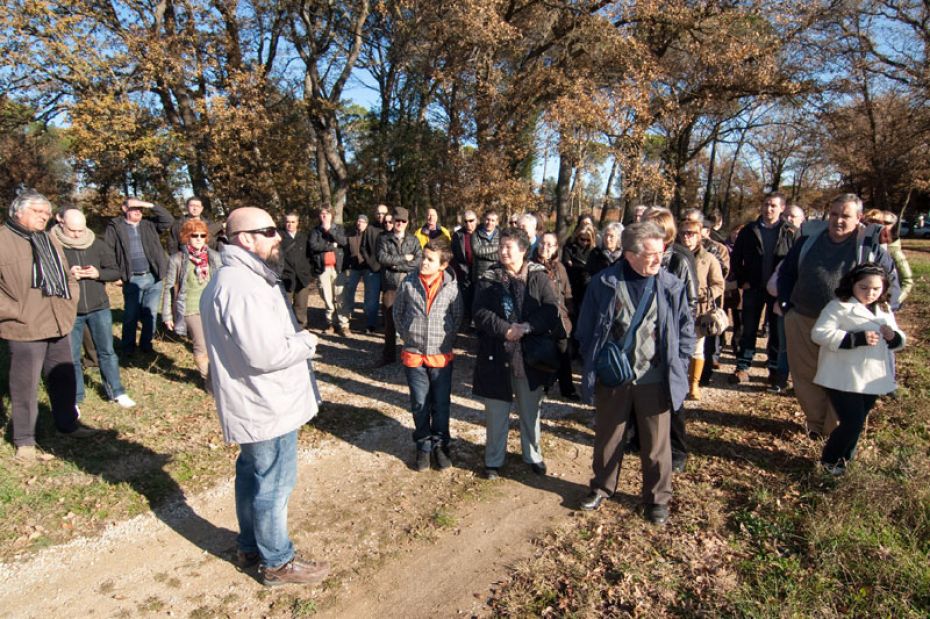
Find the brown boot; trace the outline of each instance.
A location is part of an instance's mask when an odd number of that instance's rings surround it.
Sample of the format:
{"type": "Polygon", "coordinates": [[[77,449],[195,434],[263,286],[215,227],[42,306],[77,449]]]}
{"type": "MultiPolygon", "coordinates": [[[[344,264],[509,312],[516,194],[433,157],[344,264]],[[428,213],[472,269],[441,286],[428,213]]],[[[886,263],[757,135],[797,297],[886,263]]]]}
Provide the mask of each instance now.
{"type": "Polygon", "coordinates": [[[700,379],[705,363],[705,359],[700,359],[692,358],[689,367],[689,371],[688,375],[689,379],[689,390],[687,398],[688,400],[701,401],[700,379]]]}

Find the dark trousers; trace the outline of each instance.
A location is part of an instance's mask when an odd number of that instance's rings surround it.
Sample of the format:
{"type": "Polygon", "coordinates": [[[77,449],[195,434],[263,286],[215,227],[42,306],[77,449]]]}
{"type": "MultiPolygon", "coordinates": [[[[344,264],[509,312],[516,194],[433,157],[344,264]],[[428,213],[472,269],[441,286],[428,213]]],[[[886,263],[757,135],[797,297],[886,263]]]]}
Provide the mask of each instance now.
{"type": "Polygon", "coordinates": [[[15,446],[35,445],[35,430],[38,417],[38,386],[41,375],[45,380],[55,424],[58,431],[66,433],[76,430],[77,424],[75,372],[69,336],[36,341],[8,341],[10,360],[9,385],[12,412],[13,442],[15,446]]]}
{"type": "Polygon", "coordinates": [[[643,474],[642,501],[646,504],[667,505],[672,495],[672,461],[670,440],[670,405],[665,385],[660,383],[647,385],[627,385],[615,388],[607,388],[597,383],[595,390],[595,413],[596,421],[593,466],[592,490],[611,496],[616,490],[623,457],[624,432],[629,421],[634,418],[638,425],[641,446],[640,455],[643,474]]]}
{"type": "Polygon", "coordinates": [[[756,351],[756,342],[759,323],[763,313],[765,313],[768,327],[767,350],[767,366],[771,371],[776,371],[778,360],[778,322],[773,310],[774,298],[763,289],[753,289],[743,290],[742,305],[742,334],[737,352],[736,370],[748,370],[751,364],[756,351]]]}
{"type": "Polygon", "coordinates": [[[423,365],[419,367],[405,367],[406,378],[410,392],[411,410],[414,420],[413,438],[419,450],[428,451],[440,447],[447,447],[451,439],[449,428],[451,401],[452,373],[453,364],[451,362],[443,368],[430,368],[423,365]]]}
{"type": "Polygon", "coordinates": [[[676,411],[672,411],[670,419],[670,443],[673,462],[684,462],[688,456],[688,451],[686,429],[686,410],[682,407],[676,411]]]}
{"type": "Polygon", "coordinates": [[[839,421],[839,424],[831,433],[823,449],[821,460],[824,464],[835,465],[843,461],[848,461],[852,459],[867,416],[876,401],[877,396],[873,394],[863,394],[840,391],[832,389],[825,389],[839,421]]]}
{"type": "Polygon", "coordinates": [[[393,307],[397,292],[396,290],[384,290],[382,293],[382,303],[385,326],[384,341],[384,346],[382,356],[383,361],[394,362],[396,359],[396,333],[393,312],[393,307]]]}
{"type": "Polygon", "coordinates": [[[575,394],[576,392],[573,381],[570,346],[570,342],[567,339],[560,342],[559,365],[557,376],[561,395],[566,396],[575,394]]]}

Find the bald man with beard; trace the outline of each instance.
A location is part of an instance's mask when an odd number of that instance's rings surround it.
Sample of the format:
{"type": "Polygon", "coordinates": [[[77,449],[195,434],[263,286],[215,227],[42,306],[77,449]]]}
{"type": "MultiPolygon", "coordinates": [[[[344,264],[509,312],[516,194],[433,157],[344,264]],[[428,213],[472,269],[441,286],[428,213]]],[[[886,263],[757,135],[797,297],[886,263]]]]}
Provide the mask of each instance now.
{"type": "Polygon", "coordinates": [[[265,586],[320,583],[330,571],[327,563],[299,559],[287,532],[287,505],[297,477],[297,438],[300,428],[317,413],[320,401],[310,362],[317,345],[316,336],[300,328],[280,281],[280,236],[271,215],[259,208],[246,207],[232,211],[226,224],[229,244],[219,249],[222,265],[201,294],[200,311],[209,356],[214,394],[225,441],[239,444],[235,483],[236,509],[240,529],[237,558],[240,566],[246,568],[259,564],[265,586]]]}

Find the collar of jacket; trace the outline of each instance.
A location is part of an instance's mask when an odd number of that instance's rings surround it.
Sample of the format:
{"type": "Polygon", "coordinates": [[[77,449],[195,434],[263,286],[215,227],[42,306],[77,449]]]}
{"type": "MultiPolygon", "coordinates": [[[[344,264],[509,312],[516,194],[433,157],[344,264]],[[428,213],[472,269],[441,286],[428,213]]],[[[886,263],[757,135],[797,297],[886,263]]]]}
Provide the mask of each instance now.
{"type": "Polygon", "coordinates": [[[269,285],[276,285],[280,280],[280,274],[269,266],[254,254],[244,249],[234,245],[223,245],[219,252],[223,266],[229,266],[233,267],[237,266],[246,268],[255,273],[267,281],[269,285]]]}

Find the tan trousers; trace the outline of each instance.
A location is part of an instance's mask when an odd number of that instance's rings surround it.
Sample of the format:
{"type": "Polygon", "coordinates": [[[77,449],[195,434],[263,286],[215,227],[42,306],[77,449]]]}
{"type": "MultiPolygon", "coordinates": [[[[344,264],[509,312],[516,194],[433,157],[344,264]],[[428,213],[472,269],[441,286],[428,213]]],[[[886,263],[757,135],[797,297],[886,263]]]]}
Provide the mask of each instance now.
{"type": "Polygon", "coordinates": [[[327,268],[319,277],[318,284],[323,301],[327,325],[335,326],[338,320],[338,325],[343,328],[349,326],[349,316],[343,303],[343,287],[347,278],[343,273],[339,273],[333,268],[327,268]]]}
{"type": "Polygon", "coordinates": [[[806,418],[807,430],[827,437],[838,424],[837,417],[824,388],[813,383],[817,370],[819,346],[811,340],[811,330],[816,322],[815,318],[804,316],[791,309],[784,319],[784,323],[788,360],[796,396],[806,418]]]}
{"type": "Polygon", "coordinates": [[[595,390],[595,441],[594,445],[592,490],[610,496],[616,491],[623,455],[623,443],[624,433],[631,416],[636,416],[641,448],[640,453],[643,475],[642,498],[644,504],[667,505],[672,495],[672,455],[670,437],[671,408],[665,384],[629,385],[609,389],[597,383],[595,390]]]}

